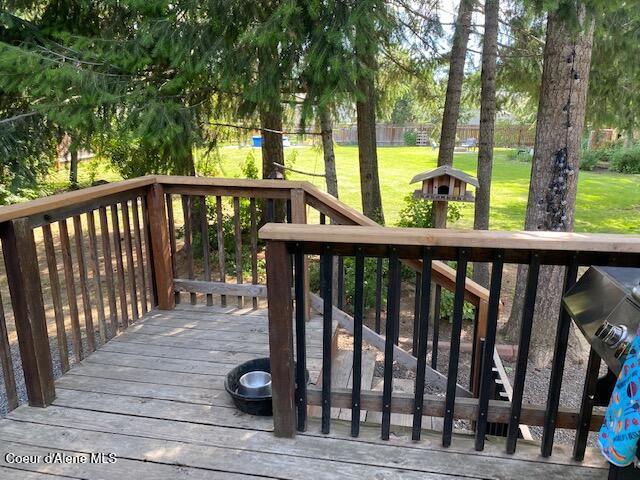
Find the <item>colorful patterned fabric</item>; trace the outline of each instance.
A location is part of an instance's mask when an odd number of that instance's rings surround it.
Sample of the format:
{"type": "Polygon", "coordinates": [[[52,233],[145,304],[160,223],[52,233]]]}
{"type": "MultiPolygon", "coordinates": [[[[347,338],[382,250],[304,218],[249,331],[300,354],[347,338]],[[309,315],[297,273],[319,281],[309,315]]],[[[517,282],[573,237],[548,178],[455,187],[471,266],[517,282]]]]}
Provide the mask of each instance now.
{"type": "Polygon", "coordinates": [[[608,407],[606,412],[605,419],[598,436],[599,445],[603,454],[609,462],[621,467],[627,466],[633,463],[637,453],[640,440],[640,334],[634,340],[629,349],[617,381],[608,407]]]}

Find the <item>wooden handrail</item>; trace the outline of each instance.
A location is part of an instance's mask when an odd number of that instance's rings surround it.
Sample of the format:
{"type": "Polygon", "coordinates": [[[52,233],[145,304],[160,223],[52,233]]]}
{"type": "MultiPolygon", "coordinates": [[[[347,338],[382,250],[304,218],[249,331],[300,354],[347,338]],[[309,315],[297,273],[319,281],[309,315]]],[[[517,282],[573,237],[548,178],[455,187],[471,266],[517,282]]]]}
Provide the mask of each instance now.
{"type": "Polygon", "coordinates": [[[101,198],[154,184],[156,181],[156,176],[146,176],[133,179],[86,188],[70,192],[62,193],[40,198],[26,202],[0,207],[0,223],[23,217],[29,217],[40,214],[45,214],[48,212],[73,205],[80,205],[94,201],[101,198]]]}
{"type": "Polygon", "coordinates": [[[260,238],[267,240],[315,242],[319,241],[331,243],[409,246],[427,246],[436,247],[523,250],[601,252],[625,254],[640,254],[640,235],[608,234],[589,234],[561,232],[519,231],[515,232],[499,231],[399,228],[361,227],[348,226],[267,224],[259,232],[260,238]]]}

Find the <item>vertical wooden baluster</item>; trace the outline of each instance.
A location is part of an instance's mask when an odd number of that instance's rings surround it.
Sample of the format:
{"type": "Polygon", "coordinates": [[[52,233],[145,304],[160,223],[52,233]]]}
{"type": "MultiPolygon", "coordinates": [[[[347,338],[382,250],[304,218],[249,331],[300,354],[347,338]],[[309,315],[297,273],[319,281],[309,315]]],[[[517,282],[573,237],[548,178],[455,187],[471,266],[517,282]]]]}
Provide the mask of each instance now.
{"type": "MultiPolygon", "coordinates": [[[[561,391],[563,374],[571,324],[571,318],[565,308],[561,304],[559,315],[554,352],[552,363],[545,417],[541,447],[541,455],[548,458],[552,453],[556,423],[561,391]]],[[[576,283],[578,270],[577,253],[573,253],[569,265],[566,270],[563,291],[565,293],[576,283]]]]}
{"type": "Polygon", "coordinates": [[[397,250],[394,246],[389,248],[389,264],[387,288],[387,313],[385,329],[384,377],[382,407],[382,430],[381,439],[388,440],[390,435],[391,401],[393,386],[394,343],[397,337],[397,332],[399,325],[399,314],[400,284],[401,278],[397,250]]]}
{"type": "Polygon", "coordinates": [[[507,436],[507,445],[506,450],[508,454],[515,453],[519,430],[519,423],[523,397],[529,352],[531,334],[538,284],[538,279],[540,267],[540,262],[538,254],[534,252],[532,254],[528,269],[528,277],[523,308],[515,376],[514,380],[511,412],[508,425],[507,436]]]}
{"type": "Polygon", "coordinates": [[[443,426],[442,442],[444,447],[450,447],[453,430],[454,409],[459,365],[460,341],[463,317],[464,297],[468,251],[465,249],[459,249],[456,268],[456,281],[454,301],[449,364],[447,375],[447,385],[443,426]]]}
{"type": "MultiPolygon", "coordinates": [[[[18,407],[19,403],[16,386],[12,355],[8,337],[8,332],[6,326],[6,319],[3,304],[0,296],[0,363],[2,370],[5,388],[7,405],[7,410],[11,411],[18,407]]],[[[68,370],[68,361],[67,368],[68,370]]]]}
{"type": "MultiPolygon", "coordinates": [[[[150,287],[151,299],[151,308],[158,306],[158,286],[153,271],[154,260],[153,251],[151,244],[151,227],[149,217],[149,204],[146,196],[141,197],[142,206],[145,253],[147,261],[146,266],[146,275],[147,275],[150,287]]],[[[164,223],[166,217],[160,220],[164,223]]]]}
{"type": "Polygon", "coordinates": [[[286,213],[286,223],[292,224],[292,207],[291,200],[287,199],[285,203],[286,213]]]}
{"type": "Polygon", "coordinates": [[[132,320],[133,322],[137,321],[139,317],[138,298],[136,280],[135,263],[134,265],[132,238],[130,218],[129,217],[129,208],[128,201],[126,201],[121,203],[121,207],[124,232],[124,238],[126,257],[127,270],[129,283],[129,290],[131,302],[132,314],[132,320]]]}
{"type": "Polygon", "coordinates": [[[125,275],[121,237],[120,225],[118,213],[118,208],[117,203],[111,206],[114,245],[117,271],[120,306],[122,321],[122,328],[125,329],[129,326],[129,316],[126,289],[125,275]]]}
{"type": "MultiPolygon", "coordinates": [[[[194,269],[193,246],[192,248],[193,235],[192,218],[191,204],[192,206],[191,197],[187,195],[182,195],[182,204],[184,224],[184,249],[187,261],[187,274],[189,279],[191,280],[195,278],[194,269]]],[[[195,292],[190,292],[190,301],[191,305],[195,305],[197,302],[197,296],[195,292]]]]}
{"type": "Polygon", "coordinates": [[[589,434],[594,401],[601,362],[600,356],[591,348],[587,365],[586,374],[578,420],[574,444],[573,455],[574,460],[583,462],[589,434]]]}
{"type": "Polygon", "coordinates": [[[484,349],[479,367],[481,367],[479,392],[478,409],[476,424],[475,447],[476,451],[482,451],[484,448],[487,425],[488,408],[493,380],[493,354],[495,347],[496,336],[503,268],[503,259],[504,255],[502,251],[496,251],[492,266],[491,281],[488,308],[486,336],[484,342],[484,349]]]}
{"type": "Polygon", "coordinates": [[[91,211],[86,213],[88,227],[89,249],[89,256],[91,263],[92,272],[97,304],[96,308],[98,313],[99,333],[101,341],[104,344],[107,340],[107,331],[106,327],[104,303],[102,287],[102,283],[100,269],[100,264],[98,256],[97,238],[96,234],[94,213],[91,211]]]}
{"type": "Polygon", "coordinates": [[[333,273],[333,260],[332,249],[330,245],[326,245],[321,256],[321,267],[322,271],[321,280],[321,286],[323,302],[323,343],[322,382],[322,400],[321,429],[322,433],[326,434],[330,432],[331,398],[331,376],[333,321],[332,314],[333,307],[332,303],[333,287],[332,283],[333,273]]]}
{"type": "MultiPolygon", "coordinates": [[[[224,235],[223,223],[222,197],[218,196],[216,198],[216,223],[217,231],[218,253],[219,268],[220,274],[219,281],[226,284],[226,267],[224,235]]],[[[221,307],[227,307],[227,300],[225,295],[221,295],[221,307]]]]}
{"type": "MultiPolygon", "coordinates": [[[[255,198],[250,198],[250,220],[251,224],[250,228],[251,246],[251,258],[252,280],[252,284],[258,284],[258,264],[257,260],[258,252],[258,234],[257,223],[256,202],[255,198]]],[[[252,302],[254,310],[258,308],[258,297],[253,297],[252,302]]]]}
{"type": "Polygon", "coordinates": [[[324,213],[320,213],[319,218],[319,222],[321,225],[325,225],[326,223],[326,217],[324,213]]]}
{"type": "Polygon", "coordinates": [[[352,376],[353,376],[352,386],[351,425],[351,436],[356,437],[359,435],[360,418],[360,406],[362,375],[362,341],[363,321],[364,299],[364,256],[362,246],[357,246],[355,260],[354,310],[353,352],[352,376]]]}
{"type": "Polygon", "coordinates": [[[423,265],[421,274],[417,274],[417,279],[422,283],[416,287],[416,291],[421,293],[419,296],[420,303],[418,307],[419,317],[413,321],[419,326],[414,337],[417,344],[416,349],[417,362],[415,387],[412,438],[415,441],[419,440],[421,435],[423,410],[424,392],[427,350],[428,328],[431,294],[431,283],[432,253],[431,248],[427,247],[423,249],[422,260],[423,265]]]}
{"type": "Polygon", "coordinates": [[[62,372],[65,373],[69,370],[68,350],[63,307],[62,309],[61,292],[58,268],[55,252],[52,233],[50,224],[45,224],[42,228],[44,244],[49,276],[50,286],[56,326],[56,333],[59,357],[62,372]]]}
{"type": "Polygon", "coordinates": [[[268,295],[269,339],[273,395],[273,414],[274,434],[278,437],[294,437],[296,432],[295,409],[295,389],[293,335],[291,291],[290,277],[288,273],[289,264],[289,254],[284,242],[268,242],[266,250],[268,295]]]}
{"type": "MultiPolygon", "coordinates": [[[[166,204],[168,223],[169,240],[171,255],[172,274],[173,278],[177,278],[177,262],[176,258],[177,250],[173,203],[171,194],[166,194],[166,204]]],[[[174,292],[175,304],[179,304],[181,300],[180,292],[174,292]]]]}
{"type": "Polygon", "coordinates": [[[296,351],[296,394],[297,416],[297,431],[305,431],[307,424],[307,404],[306,371],[306,344],[305,340],[306,332],[306,301],[305,278],[306,274],[305,269],[305,259],[302,245],[297,244],[294,256],[295,288],[295,305],[296,351]]]}
{"type": "Polygon", "coordinates": [[[3,223],[0,227],[0,232],[7,282],[11,298],[12,308],[27,396],[31,406],[44,407],[50,405],[55,398],[55,389],[53,375],[53,368],[40,277],[40,269],[33,229],[29,218],[20,218],[3,223]]]}
{"type": "Polygon", "coordinates": [[[267,209],[266,216],[266,222],[269,223],[274,222],[275,218],[275,201],[272,199],[268,199],[267,202],[266,211],[267,209]]]}
{"type": "MultiPolygon", "coordinates": [[[[243,273],[242,250],[242,234],[240,220],[240,205],[238,196],[233,198],[234,218],[234,235],[236,251],[235,250],[236,270],[236,279],[238,284],[243,284],[243,273]]],[[[243,297],[238,295],[237,300],[238,308],[243,308],[243,297]]]]}
{"type": "Polygon", "coordinates": [[[92,308],[90,294],[88,286],[88,272],[84,249],[84,242],[82,225],[80,216],[77,215],[73,217],[74,233],[74,237],[77,256],[82,301],[87,339],[87,347],[92,352],[96,351],[95,340],[95,331],[93,321],[92,308]]]}
{"type": "Polygon", "coordinates": [[[117,333],[118,321],[118,316],[116,304],[115,285],[115,281],[113,269],[113,259],[109,231],[107,212],[105,207],[99,207],[99,213],[100,227],[103,253],[105,268],[105,273],[108,299],[110,316],[110,326],[109,339],[117,333]]]}
{"type": "MultiPolygon", "coordinates": [[[[206,196],[199,196],[199,210],[201,234],[201,240],[203,251],[203,273],[205,281],[211,281],[210,254],[208,223],[206,200],[206,196]]],[[[206,302],[207,306],[213,306],[213,298],[212,294],[206,294],[206,302]]]]}
{"type": "Polygon", "coordinates": [[[380,335],[381,329],[381,321],[382,299],[383,277],[383,259],[378,257],[376,264],[376,278],[375,301],[375,332],[380,335]]]}
{"type": "Polygon", "coordinates": [[[420,314],[421,298],[421,276],[420,272],[416,272],[415,280],[414,297],[414,316],[413,321],[412,344],[412,355],[417,357],[418,346],[420,314]]]}
{"type": "Polygon", "coordinates": [[[148,310],[147,299],[147,285],[145,273],[145,268],[142,247],[142,235],[139,211],[138,199],[136,197],[132,202],[133,224],[135,243],[135,252],[138,269],[140,284],[141,298],[140,300],[143,314],[146,314],[148,310]]]}
{"type": "Polygon", "coordinates": [[[65,277],[65,283],[71,323],[72,340],[75,358],[78,363],[84,358],[82,339],[77,301],[77,294],[75,286],[75,281],[67,223],[66,219],[58,222],[63,264],[65,277]]]}
{"type": "Polygon", "coordinates": [[[441,301],[441,286],[436,284],[435,289],[434,309],[433,326],[432,354],[431,363],[431,368],[438,370],[437,369],[437,363],[439,344],[440,311],[441,301]]]}

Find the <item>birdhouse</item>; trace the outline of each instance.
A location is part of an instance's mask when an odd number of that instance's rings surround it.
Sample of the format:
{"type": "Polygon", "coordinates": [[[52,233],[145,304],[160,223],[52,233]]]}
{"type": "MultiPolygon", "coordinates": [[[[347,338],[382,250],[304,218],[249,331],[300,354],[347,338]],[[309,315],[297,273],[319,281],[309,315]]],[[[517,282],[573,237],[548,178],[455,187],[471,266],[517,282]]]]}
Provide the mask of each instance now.
{"type": "Polygon", "coordinates": [[[433,170],[421,173],[413,177],[410,183],[422,182],[422,188],[414,192],[414,198],[421,198],[436,201],[451,201],[474,202],[474,196],[468,189],[468,185],[472,185],[477,189],[479,185],[477,179],[460,170],[454,168],[448,165],[444,165],[433,170]]]}

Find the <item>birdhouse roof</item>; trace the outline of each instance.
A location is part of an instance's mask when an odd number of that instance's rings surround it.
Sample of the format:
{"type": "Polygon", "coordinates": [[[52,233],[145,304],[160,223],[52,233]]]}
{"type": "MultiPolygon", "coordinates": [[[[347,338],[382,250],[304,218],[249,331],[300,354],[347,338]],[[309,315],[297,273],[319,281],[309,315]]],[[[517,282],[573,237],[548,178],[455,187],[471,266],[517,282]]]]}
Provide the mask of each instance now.
{"type": "Polygon", "coordinates": [[[433,178],[446,175],[452,176],[464,182],[472,185],[478,188],[479,184],[476,178],[460,170],[456,169],[449,165],[445,165],[432,170],[415,175],[410,182],[411,184],[424,181],[433,178]]]}

